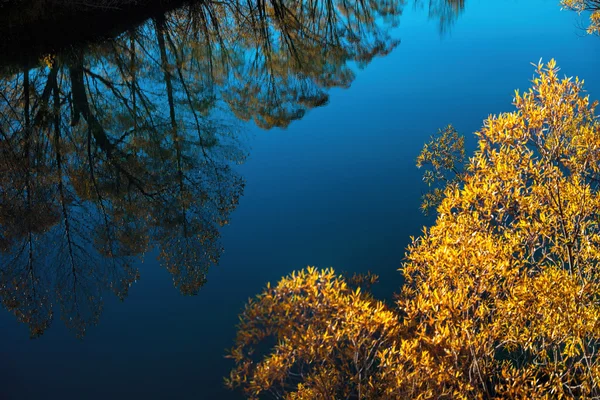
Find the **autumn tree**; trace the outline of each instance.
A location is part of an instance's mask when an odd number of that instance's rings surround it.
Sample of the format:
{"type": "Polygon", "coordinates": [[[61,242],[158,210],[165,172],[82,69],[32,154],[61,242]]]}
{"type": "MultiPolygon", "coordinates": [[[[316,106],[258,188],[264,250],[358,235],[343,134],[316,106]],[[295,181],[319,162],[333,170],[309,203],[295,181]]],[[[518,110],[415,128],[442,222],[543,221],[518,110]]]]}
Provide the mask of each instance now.
{"type": "MultiPolygon", "coordinates": [[[[600,125],[588,96],[582,96],[582,80],[560,79],[555,61],[538,65],[531,90],[514,96],[516,111],[489,117],[477,134],[480,145],[467,164],[461,181],[447,186],[437,212],[437,221],[409,246],[403,270],[405,281],[394,309],[383,306],[361,291],[349,292],[341,277],[335,277],[331,271],[308,270],[285,279],[250,302],[241,318],[236,344],[229,355],[237,362],[227,383],[244,388],[248,394],[259,397],[270,392],[281,398],[399,398],[594,398],[600,396],[600,302],[600,276],[597,267],[600,257],[600,125]],[[268,337],[274,337],[277,343],[263,359],[254,349],[265,349],[268,337]]],[[[453,141],[441,141],[430,160],[449,150],[453,141]]]]}
{"type": "Polygon", "coordinates": [[[596,267],[598,260],[598,215],[600,208],[598,189],[600,126],[588,97],[583,97],[581,80],[559,79],[555,61],[538,67],[532,90],[515,96],[516,112],[490,117],[479,134],[479,148],[469,163],[463,185],[449,187],[439,208],[437,222],[409,247],[404,273],[407,283],[399,305],[415,330],[415,372],[429,371],[426,381],[415,375],[422,387],[435,393],[538,398],[546,395],[592,397],[598,395],[598,297],[600,281],[596,267]]]}
{"type": "Polygon", "coordinates": [[[399,346],[403,328],[397,313],[359,289],[352,290],[341,276],[336,276],[332,269],[320,271],[314,268],[308,268],[283,279],[274,287],[267,286],[266,290],[254,300],[250,301],[242,314],[235,346],[229,356],[235,360],[236,366],[227,382],[230,387],[242,386],[249,398],[258,398],[262,395],[270,394],[277,398],[305,399],[320,398],[380,398],[388,392],[382,384],[388,377],[387,350],[399,346]],[[277,341],[271,353],[260,359],[261,342],[271,338],[277,341]]]}

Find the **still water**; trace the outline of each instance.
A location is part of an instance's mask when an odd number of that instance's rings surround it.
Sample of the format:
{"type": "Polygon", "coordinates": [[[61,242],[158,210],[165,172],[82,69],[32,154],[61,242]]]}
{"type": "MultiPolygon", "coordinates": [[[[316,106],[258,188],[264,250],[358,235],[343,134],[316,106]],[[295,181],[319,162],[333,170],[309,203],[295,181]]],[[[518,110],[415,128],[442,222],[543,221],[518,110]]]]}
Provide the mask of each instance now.
{"type": "Polygon", "coordinates": [[[451,123],[474,144],[472,135],[490,113],[510,111],[514,89],[526,89],[533,74],[532,62],[556,58],[564,73],[584,78],[591,98],[600,98],[600,40],[580,30],[585,17],[560,9],[557,0],[457,1],[435,0],[402,3],[389,0],[351,8],[345,13],[328,14],[323,2],[305,1],[293,19],[272,14],[249,22],[250,11],[192,3],[171,11],[151,14],[146,22],[137,18],[118,32],[71,42],[63,36],[54,48],[51,40],[28,40],[22,49],[14,36],[2,44],[7,50],[0,58],[1,195],[0,352],[0,399],[242,398],[224,388],[221,381],[233,364],[223,356],[233,341],[238,311],[267,283],[308,265],[335,268],[338,272],[372,271],[382,278],[373,290],[379,298],[390,298],[403,282],[398,272],[410,237],[433,221],[419,212],[420,197],[425,189],[414,163],[422,145],[437,129],[451,123]]]}

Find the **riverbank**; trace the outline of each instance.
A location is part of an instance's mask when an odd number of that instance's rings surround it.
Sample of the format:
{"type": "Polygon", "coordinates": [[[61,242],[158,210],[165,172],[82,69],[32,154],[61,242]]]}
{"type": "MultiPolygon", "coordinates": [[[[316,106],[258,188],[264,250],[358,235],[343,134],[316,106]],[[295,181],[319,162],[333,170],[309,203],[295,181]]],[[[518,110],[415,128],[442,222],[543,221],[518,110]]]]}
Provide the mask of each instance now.
{"type": "Polygon", "coordinates": [[[0,67],[34,65],[43,55],[55,53],[70,46],[79,46],[87,42],[116,37],[135,24],[140,24],[152,16],[166,12],[183,4],[185,0],[84,0],[80,2],[65,0],[0,0],[0,62],[0,67]]]}

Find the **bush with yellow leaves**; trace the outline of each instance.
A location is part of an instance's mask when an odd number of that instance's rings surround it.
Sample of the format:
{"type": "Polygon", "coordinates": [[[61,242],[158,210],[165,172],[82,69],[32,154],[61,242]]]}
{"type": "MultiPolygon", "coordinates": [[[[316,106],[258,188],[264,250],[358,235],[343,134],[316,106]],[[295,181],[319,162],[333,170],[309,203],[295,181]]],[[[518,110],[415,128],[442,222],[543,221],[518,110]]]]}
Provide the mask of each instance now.
{"type": "Polygon", "coordinates": [[[232,387],[242,387],[250,397],[257,398],[270,394],[277,398],[297,399],[516,398],[599,398],[600,392],[600,274],[597,267],[600,257],[600,126],[588,97],[582,96],[582,80],[560,79],[554,60],[538,66],[532,89],[515,97],[516,111],[489,117],[478,134],[479,146],[458,182],[445,188],[435,224],[410,244],[403,270],[405,281],[395,307],[389,307],[357,289],[352,291],[332,270],[319,271],[311,268],[283,279],[275,288],[269,287],[247,306],[241,317],[236,343],[230,354],[236,364],[227,383],[232,387]],[[269,349],[268,338],[275,338],[276,344],[269,349]]]}
{"type": "Polygon", "coordinates": [[[363,398],[378,398],[385,390],[387,349],[397,346],[401,336],[401,322],[396,313],[358,288],[353,290],[331,269],[321,271],[310,267],[281,280],[275,288],[268,286],[264,292],[247,305],[242,315],[235,347],[231,351],[230,356],[236,361],[236,366],[227,382],[230,387],[243,386],[250,398],[257,398],[262,394],[269,393],[275,396],[294,399],[317,398],[345,398],[356,396],[363,398]],[[257,345],[272,336],[278,341],[268,356],[256,363],[253,356],[257,345]]]}

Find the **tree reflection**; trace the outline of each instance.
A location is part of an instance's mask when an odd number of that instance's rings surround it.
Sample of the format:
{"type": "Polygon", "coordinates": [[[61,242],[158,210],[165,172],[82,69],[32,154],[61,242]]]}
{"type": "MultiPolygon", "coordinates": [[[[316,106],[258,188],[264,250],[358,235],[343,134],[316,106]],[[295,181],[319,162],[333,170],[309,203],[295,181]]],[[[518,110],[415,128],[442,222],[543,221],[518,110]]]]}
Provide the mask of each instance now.
{"type": "Polygon", "coordinates": [[[465,0],[416,0],[416,6],[426,7],[430,18],[439,21],[439,30],[441,35],[446,34],[451,28],[455,21],[465,8],[465,0]]]}
{"type": "Polygon", "coordinates": [[[103,292],[110,290],[122,300],[139,274],[134,261],[155,248],[161,265],[171,273],[175,285],[183,294],[196,294],[205,282],[207,269],[220,261],[219,227],[226,225],[243,192],[244,180],[232,168],[246,159],[235,119],[252,120],[263,128],[284,127],[310,109],[328,103],[327,88],[349,86],[354,77],[351,64],[365,66],[373,57],[386,54],[398,44],[386,32],[396,22],[402,8],[395,0],[347,1],[292,1],[272,0],[265,2],[238,1],[193,3],[167,13],[161,13],[112,39],[47,54],[35,65],[4,66],[0,75],[0,287],[1,303],[30,328],[31,336],[41,335],[50,324],[57,306],[66,325],[80,336],[101,316],[103,292]]]}

